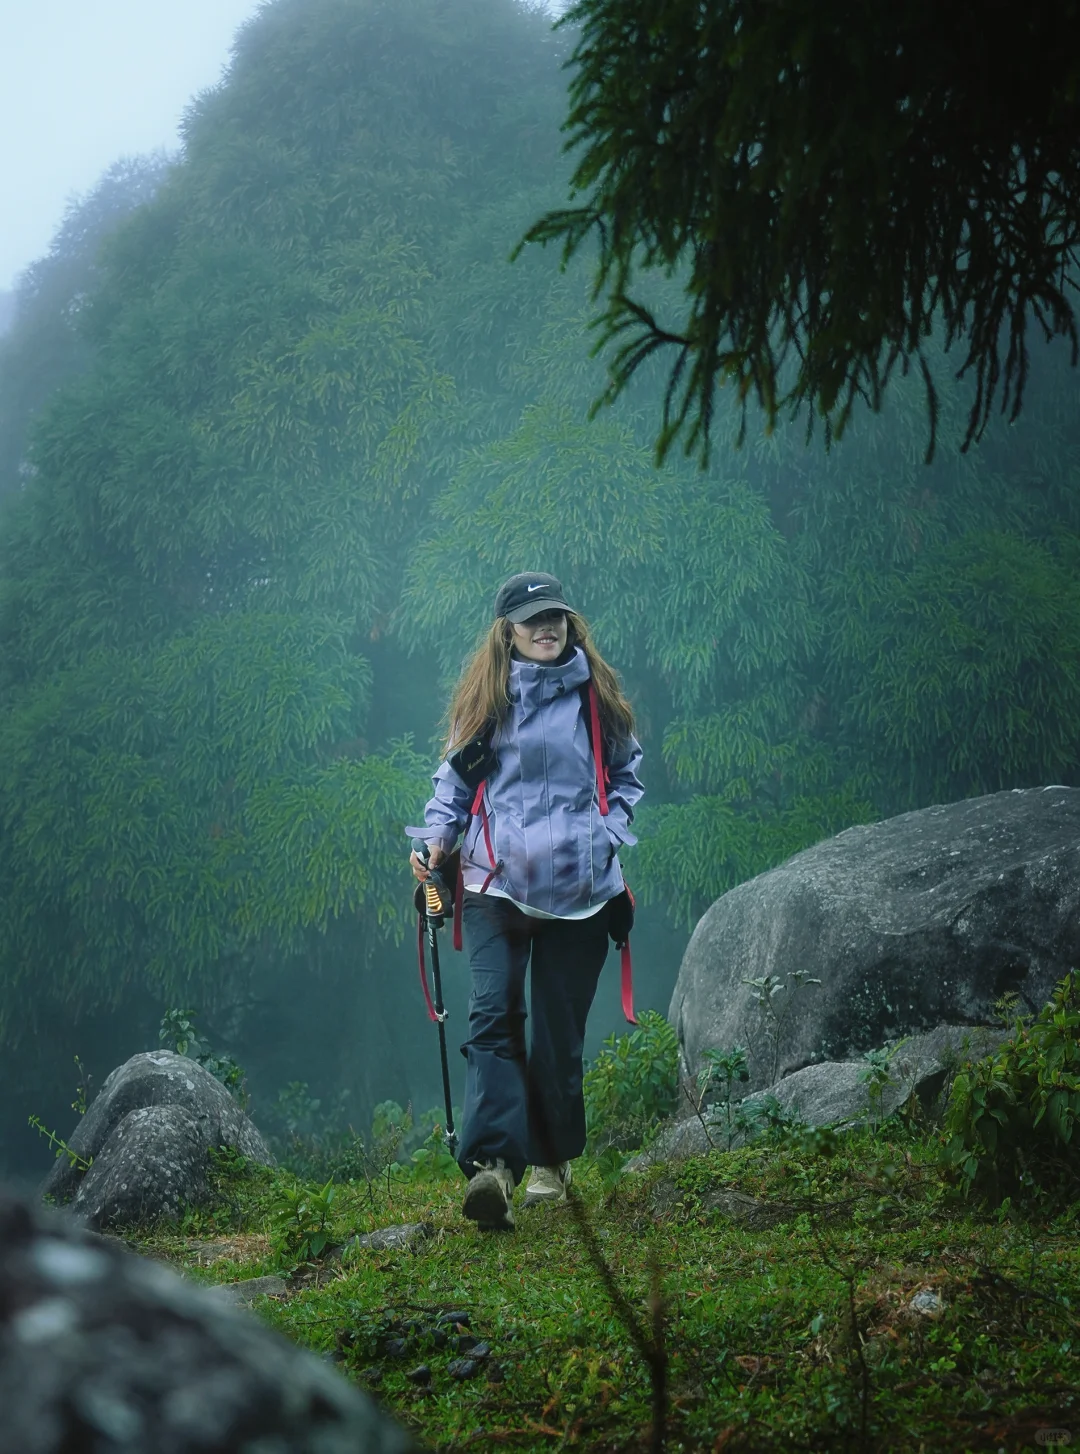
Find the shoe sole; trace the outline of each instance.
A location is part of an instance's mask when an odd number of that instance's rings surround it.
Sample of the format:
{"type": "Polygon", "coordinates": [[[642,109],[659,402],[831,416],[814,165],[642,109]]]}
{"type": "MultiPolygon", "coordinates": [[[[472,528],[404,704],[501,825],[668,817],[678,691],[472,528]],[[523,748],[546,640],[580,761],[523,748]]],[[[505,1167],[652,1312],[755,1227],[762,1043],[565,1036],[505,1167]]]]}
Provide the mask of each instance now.
{"type": "Polygon", "coordinates": [[[475,1221],[482,1230],[514,1230],[513,1211],[507,1205],[500,1187],[493,1182],[485,1182],[480,1185],[472,1185],[466,1195],[463,1207],[463,1214],[467,1219],[475,1221]]]}
{"type": "Polygon", "coordinates": [[[567,1203],[568,1198],[565,1192],[559,1193],[527,1192],[524,1198],[524,1207],[543,1204],[559,1205],[567,1203]]]}

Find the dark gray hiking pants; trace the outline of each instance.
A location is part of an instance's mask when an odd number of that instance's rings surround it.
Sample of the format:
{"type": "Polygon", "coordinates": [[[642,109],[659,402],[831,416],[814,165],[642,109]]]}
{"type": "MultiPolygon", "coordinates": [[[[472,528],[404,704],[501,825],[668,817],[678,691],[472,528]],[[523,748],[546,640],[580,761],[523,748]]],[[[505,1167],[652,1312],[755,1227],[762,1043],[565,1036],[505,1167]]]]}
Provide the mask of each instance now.
{"type": "Polygon", "coordinates": [[[528,1165],[554,1165],[581,1155],[586,1143],[582,1055],[586,1022],[608,947],[608,907],[583,920],[531,919],[506,899],[466,892],[463,904],[463,937],[471,968],[469,1037],[461,1048],[468,1062],[459,1163],[466,1175],[474,1175],[475,1163],[502,1158],[520,1182],[528,1165]],[[529,1008],[533,1021],[527,1047],[525,980],[531,957],[529,1008]]]}

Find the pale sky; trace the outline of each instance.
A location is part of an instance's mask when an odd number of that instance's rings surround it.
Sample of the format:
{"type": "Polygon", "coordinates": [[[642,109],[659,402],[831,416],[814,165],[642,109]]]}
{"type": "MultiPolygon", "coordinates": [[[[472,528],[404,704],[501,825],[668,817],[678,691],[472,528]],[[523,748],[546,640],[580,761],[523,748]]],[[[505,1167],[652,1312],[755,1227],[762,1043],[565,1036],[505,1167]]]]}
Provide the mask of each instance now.
{"type": "MultiPolygon", "coordinates": [[[[90,191],[107,168],[120,157],[178,147],[177,124],[190,98],[220,80],[236,28],[261,7],[258,0],[17,0],[0,0],[0,291],[10,288],[19,272],[46,252],[69,201],[90,191]]],[[[548,0],[553,12],[563,9],[567,0],[548,0]]]]}
{"type": "Polygon", "coordinates": [[[259,0],[183,0],[182,4],[151,0],[0,0],[0,289],[9,288],[19,272],[46,251],[70,198],[90,191],[105,170],[121,156],[176,149],[179,118],[191,97],[220,80],[235,29],[259,8],[259,0]]]}

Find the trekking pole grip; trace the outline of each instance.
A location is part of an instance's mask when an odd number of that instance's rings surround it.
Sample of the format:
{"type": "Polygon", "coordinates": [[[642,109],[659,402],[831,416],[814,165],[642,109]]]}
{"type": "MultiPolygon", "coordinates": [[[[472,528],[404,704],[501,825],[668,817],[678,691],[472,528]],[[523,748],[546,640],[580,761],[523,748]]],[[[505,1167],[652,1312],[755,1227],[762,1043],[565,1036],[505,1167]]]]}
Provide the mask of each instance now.
{"type": "Polygon", "coordinates": [[[422,883],[428,918],[441,921],[443,917],[442,897],[434,878],[437,871],[430,867],[430,847],[424,840],[412,839],[413,852],[422,862],[432,876],[422,883]]]}

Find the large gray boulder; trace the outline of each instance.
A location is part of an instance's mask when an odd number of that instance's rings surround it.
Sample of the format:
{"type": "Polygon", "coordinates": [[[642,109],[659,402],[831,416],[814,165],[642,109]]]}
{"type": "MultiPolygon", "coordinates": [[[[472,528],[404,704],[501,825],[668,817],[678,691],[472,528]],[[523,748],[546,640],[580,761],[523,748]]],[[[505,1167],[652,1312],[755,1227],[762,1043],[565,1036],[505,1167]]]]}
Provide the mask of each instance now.
{"type": "MultiPolygon", "coordinates": [[[[842,1131],[889,1117],[914,1096],[926,1111],[935,1107],[951,1069],[993,1054],[1010,1033],[1000,1028],[943,1025],[889,1048],[888,1080],[876,1097],[862,1074],[866,1067],[865,1059],[816,1062],[741,1100],[740,1108],[751,1122],[767,1097],[773,1098],[783,1113],[809,1127],[832,1126],[842,1131]]],[[[702,1154],[711,1149],[734,1149],[750,1139],[748,1133],[728,1126],[726,1108],[715,1104],[703,1107],[701,1114],[667,1123],[653,1144],[630,1163],[632,1169],[702,1154]]]]}
{"type": "Polygon", "coordinates": [[[844,1061],[893,1040],[944,1024],[976,1025],[992,1022],[994,1001],[1013,990],[1031,1012],[1043,1008],[1056,982],[1080,960],[1080,789],[1048,787],[1004,792],[905,814],[873,825],[853,827],[722,895],[698,922],[685,953],[668,1014],[679,1034],[685,1074],[696,1077],[704,1050],[743,1044],[751,1049],[751,1091],[818,1060],[844,1061]],[[767,976],[786,986],[773,1000],[772,1026],[764,1022],[748,980],[767,976]],[[792,976],[797,970],[822,981],[792,994],[792,976]]]}
{"type": "Polygon", "coordinates": [[[416,1447],[405,1432],[320,1359],[295,1347],[244,1311],[236,1310],[157,1264],[80,1229],[67,1218],[0,1197],[0,1454],[60,1454],[81,1449],[101,1454],[190,1454],[229,1450],[229,1454],[410,1454],[416,1447]]]}
{"type": "Polygon", "coordinates": [[[260,1133],[223,1085],[197,1063],[169,1050],[136,1054],[110,1074],[67,1143],[83,1162],[93,1161],[88,1172],[61,1154],[41,1187],[42,1194],[64,1203],[90,1227],[144,1223],[164,1218],[174,1221],[183,1207],[203,1205],[208,1194],[207,1153],[212,1148],[227,1147],[260,1164],[271,1164],[273,1159],[260,1133]]]}

